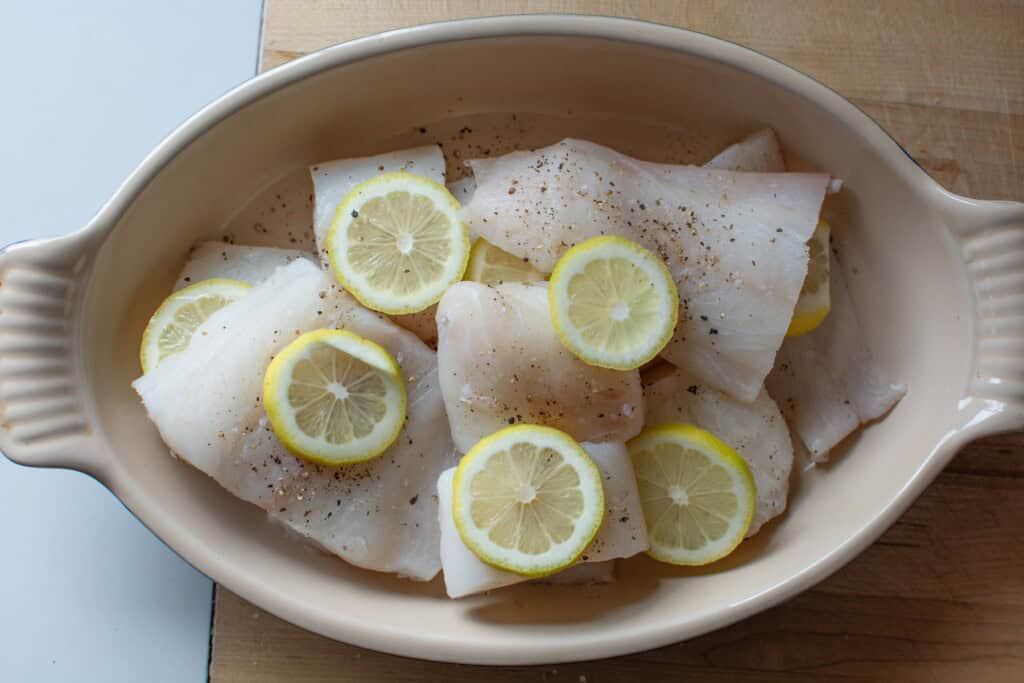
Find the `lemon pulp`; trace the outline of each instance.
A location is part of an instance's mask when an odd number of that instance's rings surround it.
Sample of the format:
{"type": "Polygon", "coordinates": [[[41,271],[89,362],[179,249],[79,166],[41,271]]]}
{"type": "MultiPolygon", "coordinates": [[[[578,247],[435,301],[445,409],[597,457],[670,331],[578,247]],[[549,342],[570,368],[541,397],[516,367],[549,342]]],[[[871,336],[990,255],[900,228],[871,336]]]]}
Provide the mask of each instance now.
{"type": "Polygon", "coordinates": [[[730,553],[743,540],[753,518],[756,488],[748,467],[735,451],[709,432],[687,424],[669,424],[647,429],[628,444],[637,482],[651,546],[648,552],[655,559],[680,565],[704,565],[721,558],[730,553]]]}
{"type": "Polygon", "coordinates": [[[461,278],[466,267],[469,251],[467,230],[458,217],[459,204],[443,186],[427,178],[407,173],[398,172],[382,174],[357,186],[340,204],[327,238],[327,247],[333,269],[343,286],[365,305],[375,310],[391,314],[417,313],[437,302],[446,288],[461,278]]]}
{"type": "Polygon", "coordinates": [[[364,461],[378,455],[394,442],[404,423],[406,407],[406,392],[399,368],[389,353],[377,344],[349,332],[336,330],[318,330],[300,336],[274,358],[266,372],[264,386],[265,406],[272,429],[281,441],[298,456],[320,464],[335,465],[364,461]]]}
{"type": "Polygon", "coordinates": [[[670,339],[678,317],[679,298],[676,286],[664,263],[650,251],[621,237],[605,236],[588,240],[570,249],[556,264],[548,289],[554,327],[562,343],[579,358],[591,365],[622,370],[637,368],[654,358],[670,339]]]}
{"type": "Polygon", "coordinates": [[[502,430],[482,440],[462,458],[454,476],[453,491],[453,515],[462,540],[480,559],[494,566],[528,576],[544,576],[568,567],[578,559],[596,534],[604,515],[604,499],[599,470],[579,444],[560,430],[533,425],[520,425],[502,430]]]}
{"type": "Polygon", "coordinates": [[[473,244],[465,279],[490,285],[519,282],[532,282],[544,280],[544,275],[532,267],[529,263],[493,245],[482,238],[478,238],[473,244]]]}

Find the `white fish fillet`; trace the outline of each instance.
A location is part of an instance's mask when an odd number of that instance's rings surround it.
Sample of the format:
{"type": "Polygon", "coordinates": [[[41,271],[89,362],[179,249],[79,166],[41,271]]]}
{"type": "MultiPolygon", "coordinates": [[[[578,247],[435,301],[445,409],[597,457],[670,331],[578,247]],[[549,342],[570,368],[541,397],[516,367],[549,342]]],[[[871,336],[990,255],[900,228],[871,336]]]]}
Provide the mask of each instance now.
{"type": "MultiPolygon", "coordinates": [[[[602,473],[606,502],[605,518],[594,540],[582,557],[580,563],[555,575],[559,582],[591,582],[611,569],[582,569],[594,564],[603,565],[616,558],[629,557],[646,550],[649,545],[637,488],[629,456],[623,444],[586,444],[582,445],[590,455],[602,473]]],[[[526,577],[490,566],[479,559],[464,544],[453,521],[451,503],[454,468],[443,472],[437,482],[441,531],[441,556],[446,589],[450,597],[456,598],[526,581],[526,577]]]]}
{"type": "Polygon", "coordinates": [[[771,128],[765,128],[754,132],[741,140],[725,149],[704,165],[705,168],[711,168],[735,171],[773,173],[785,171],[785,161],[776,135],[771,128]]]}
{"type": "Polygon", "coordinates": [[[395,444],[379,457],[367,463],[341,467],[324,467],[298,460],[278,440],[264,422],[244,438],[240,452],[224,461],[216,478],[234,494],[265,509],[273,516],[326,550],[355,565],[377,571],[390,572],[418,580],[430,580],[440,570],[438,513],[435,489],[438,472],[456,463],[441,402],[437,400],[438,385],[435,369],[409,385],[409,417],[395,444]]]}
{"type": "MultiPolygon", "coordinates": [[[[705,168],[715,168],[734,171],[768,173],[781,173],[786,171],[785,159],[776,134],[770,127],[756,131],[725,149],[704,165],[705,168]]],[[[832,177],[826,189],[826,194],[831,195],[841,191],[844,180],[832,177]]]]}
{"type": "Polygon", "coordinates": [[[247,429],[255,426],[262,411],[260,404],[264,371],[273,356],[302,332],[319,327],[316,304],[319,292],[324,289],[325,277],[318,267],[305,260],[298,260],[279,269],[267,280],[241,299],[215,313],[196,331],[187,350],[164,359],[157,367],[135,381],[133,386],[142,398],[151,418],[172,450],[195,467],[213,476],[222,460],[235,450],[247,429]]]}
{"type": "Polygon", "coordinates": [[[636,161],[600,145],[572,139],[532,152],[517,152],[497,158],[470,161],[478,187],[463,210],[464,221],[491,243],[531,262],[539,271],[550,272],[560,255],[572,245],[600,234],[614,233],[644,244],[664,259],[677,283],[683,305],[675,336],[661,355],[705,384],[748,402],[756,397],[781,344],[807,270],[807,242],[815,227],[829,177],[823,174],[746,173],[636,161]]]}
{"type": "Polygon", "coordinates": [[[463,281],[449,288],[440,302],[437,315],[439,335],[438,360],[441,387],[456,449],[465,453],[481,439],[513,423],[541,424],[561,429],[580,441],[625,441],[639,433],[643,424],[643,398],[638,371],[620,372],[586,365],[563,347],[553,330],[545,285],[506,284],[495,287],[463,281]]]}
{"type": "Polygon", "coordinates": [[[756,487],[756,506],[753,520],[747,536],[753,535],[770,519],[782,513],[786,507],[790,474],[793,466],[794,452],[788,428],[778,406],[763,388],[753,402],[739,402],[713,389],[701,386],[680,370],[676,370],[645,387],[648,426],[674,422],[689,423],[711,432],[737,451],[750,468],[756,487]]]}
{"type": "MultiPolygon", "coordinates": [[[[756,131],[725,149],[705,164],[704,168],[734,171],[769,173],[786,172],[784,158],[777,137],[771,127],[756,131]]],[[[475,178],[471,175],[446,184],[449,191],[462,205],[469,203],[476,188],[475,178]]],[[[471,243],[475,238],[475,232],[471,232],[471,243]]]]}
{"type": "Polygon", "coordinates": [[[210,241],[200,244],[190,255],[177,280],[174,289],[177,290],[206,279],[215,278],[229,278],[255,285],[269,278],[277,268],[300,258],[314,262],[314,255],[300,250],[236,245],[223,242],[210,241]]]}
{"type": "MultiPolygon", "coordinates": [[[[776,135],[772,129],[766,128],[755,132],[724,150],[706,164],[704,168],[716,168],[724,170],[752,172],[784,172],[785,168],[782,154],[776,135]]],[[[420,313],[393,317],[397,323],[413,332],[429,345],[434,346],[437,340],[437,329],[434,319],[435,307],[420,313]]],[[[461,179],[449,182],[446,187],[462,206],[469,203],[476,189],[476,182],[474,176],[467,176],[461,179]]],[[[471,228],[469,237],[471,245],[478,236],[471,228]]]]}
{"type": "MultiPolygon", "coordinates": [[[[786,339],[780,348],[774,368],[767,381],[773,392],[783,399],[783,408],[797,433],[797,439],[810,450],[812,459],[823,462],[832,447],[864,422],[879,417],[889,410],[905,393],[905,386],[885,381],[867,352],[845,284],[835,285],[844,278],[838,264],[833,265],[833,304],[829,322],[824,332],[814,332],[803,337],[786,339]]],[[[785,171],[783,156],[776,137],[770,128],[754,133],[723,151],[705,165],[740,171],[785,171]]],[[[829,195],[841,191],[841,179],[832,179],[828,189],[829,195]]]]}
{"type": "MultiPolygon", "coordinates": [[[[730,146],[703,165],[708,168],[734,171],[772,173],[785,171],[784,158],[775,133],[771,128],[764,128],[757,131],[730,146]]],[[[476,179],[472,175],[447,183],[448,191],[463,205],[469,203],[476,188],[476,179]]],[[[470,230],[470,241],[473,242],[477,236],[474,230],[470,230]]]]}
{"type": "Polygon", "coordinates": [[[358,304],[309,261],[301,259],[281,268],[244,298],[215,313],[199,331],[186,351],[168,358],[133,384],[170,449],[238,496],[256,504],[321,547],[359,566],[429,581],[440,568],[435,486],[440,472],[456,463],[438,385],[435,355],[410,333],[358,304]],[[309,465],[292,456],[265,425],[261,401],[263,373],[272,355],[302,332],[325,327],[343,327],[383,345],[396,358],[406,378],[409,397],[408,420],[394,445],[378,458],[361,465],[332,468],[309,465]]]}
{"type": "Polygon", "coordinates": [[[862,424],[884,415],[905,395],[907,386],[889,381],[872,357],[864,339],[853,303],[847,289],[840,264],[833,260],[830,275],[831,311],[821,326],[807,334],[786,339],[777,356],[775,366],[766,382],[767,389],[777,400],[783,413],[816,462],[827,460],[829,450],[862,424]]]}
{"type": "Polygon", "coordinates": [[[595,538],[581,558],[585,562],[595,562],[631,556],[647,550],[650,546],[631,459],[623,443],[583,443],[581,445],[601,471],[605,497],[605,517],[595,538]]]}
{"type": "Polygon", "coordinates": [[[383,173],[403,171],[427,177],[441,184],[445,184],[445,160],[439,145],[429,145],[410,149],[401,150],[373,156],[330,161],[311,165],[310,172],[314,187],[314,201],[313,224],[317,247],[322,258],[326,258],[324,242],[338,206],[348,193],[361,183],[383,173]]]}
{"type": "MultiPolygon", "coordinates": [[[[769,173],[786,172],[785,160],[777,137],[772,129],[766,128],[753,133],[727,148],[704,165],[705,168],[716,168],[735,171],[769,173]]],[[[832,177],[827,187],[826,194],[831,195],[842,191],[843,179],[832,177]]]]}

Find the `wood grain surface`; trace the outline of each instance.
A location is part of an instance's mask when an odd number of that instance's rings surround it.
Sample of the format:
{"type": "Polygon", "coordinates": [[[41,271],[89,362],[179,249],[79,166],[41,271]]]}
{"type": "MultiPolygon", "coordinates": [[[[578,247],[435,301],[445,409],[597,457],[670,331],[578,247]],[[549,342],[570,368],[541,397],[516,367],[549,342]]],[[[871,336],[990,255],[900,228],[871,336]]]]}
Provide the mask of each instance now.
{"type": "MultiPolygon", "coordinates": [[[[375,653],[316,636],[278,620],[221,588],[216,593],[210,679],[219,682],[338,681],[354,683],[461,681],[602,683],[606,681],[893,681],[1024,681],[1024,434],[990,438],[967,447],[893,528],[865,553],[827,581],[782,606],[700,639],[628,657],[559,666],[492,668],[428,663],[375,653]]],[[[372,2],[333,0],[267,0],[262,66],[266,69],[327,45],[387,29],[452,18],[528,12],[572,12],[636,17],[697,30],[749,46],[803,70],[853,100],[892,134],[938,182],[957,192],[983,198],[1024,199],[1024,3],[960,0],[906,1],[770,0],[759,2],[584,0],[379,0],[372,2]]]]}

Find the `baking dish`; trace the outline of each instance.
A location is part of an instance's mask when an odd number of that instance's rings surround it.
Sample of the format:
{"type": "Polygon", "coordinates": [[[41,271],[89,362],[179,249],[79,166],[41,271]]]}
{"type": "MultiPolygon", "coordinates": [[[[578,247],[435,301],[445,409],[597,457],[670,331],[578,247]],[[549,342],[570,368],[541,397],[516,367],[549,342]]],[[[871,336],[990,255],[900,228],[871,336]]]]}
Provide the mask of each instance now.
{"type": "Polygon", "coordinates": [[[0,450],[19,464],[77,469],[103,481],[149,528],[193,565],[242,597],[295,624],[346,642],[402,655],[457,662],[508,664],[546,663],[618,655],[693,637],[767,608],[818,582],[853,558],[898,518],[960,448],[971,439],[1024,425],[1024,205],[959,198],[936,185],[867,115],[819,83],[753,51],[700,34],[636,21],[581,16],[521,16],[458,21],[395,31],[339,45],[284,65],[241,86],[194,115],[150,154],[86,227],[65,237],[12,245],[0,257],[0,450]],[[422,585],[359,570],[294,542],[254,507],[233,498],[202,474],[169,457],[129,385],[138,373],[138,341],[148,316],[167,292],[191,245],[237,223],[256,199],[312,162],[413,145],[424,133],[466,120],[505,122],[515,112],[547,122],[531,132],[505,126],[506,134],[545,143],[563,134],[590,137],[638,156],[656,157],[670,147],[699,161],[700,155],[764,124],[776,128],[793,165],[825,169],[846,182],[829,209],[862,323],[879,364],[911,390],[890,416],[847,440],[830,466],[800,472],[788,512],[723,562],[703,571],[669,567],[639,557],[620,564],[616,583],[585,587],[526,585],[454,602],[446,599],[438,582],[422,585]],[[687,140],[673,148],[665,130],[687,140]]]}

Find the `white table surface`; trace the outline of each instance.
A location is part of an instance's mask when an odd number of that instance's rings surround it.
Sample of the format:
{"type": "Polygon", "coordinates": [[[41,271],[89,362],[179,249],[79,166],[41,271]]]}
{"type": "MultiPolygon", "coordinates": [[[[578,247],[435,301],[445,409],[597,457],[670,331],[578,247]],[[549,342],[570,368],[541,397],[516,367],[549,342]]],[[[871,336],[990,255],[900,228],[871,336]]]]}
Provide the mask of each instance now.
{"type": "MultiPolygon", "coordinates": [[[[255,73],[263,0],[39,0],[0,2],[0,42],[7,51],[0,94],[0,242],[60,234],[83,225],[143,156],[170,130],[199,107],[255,73]]],[[[0,682],[56,681],[199,681],[206,680],[212,585],[153,536],[105,489],[84,474],[22,468],[0,457],[0,682]]]]}

